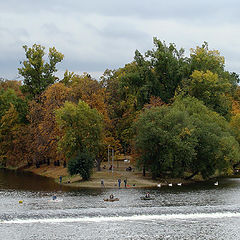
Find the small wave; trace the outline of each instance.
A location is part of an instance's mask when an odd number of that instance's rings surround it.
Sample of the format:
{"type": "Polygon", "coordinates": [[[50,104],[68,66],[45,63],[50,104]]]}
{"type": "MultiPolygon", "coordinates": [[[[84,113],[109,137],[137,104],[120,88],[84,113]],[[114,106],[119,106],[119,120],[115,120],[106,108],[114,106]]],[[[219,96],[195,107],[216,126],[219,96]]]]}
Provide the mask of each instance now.
{"type": "Polygon", "coordinates": [[[93,217],[71,218],[56,218],[34,219],[18,219],[12,220],[0,221],[0,224],[20,224],[41,223],[52,223],[50,224],[59,223],[63,223],[84,222],[115,222],[120,221],[118,222],[127,221],[149,221],[158,220],[162,221],[169,220],[178,220],[199,219],[205,219],[203,218],[210,219],[231,218],[240,217],[240,213],[236,212],[228,212],[222,213],[218,212],[220,213],[207,213],[185,214],[177,214],[155,215],[141,215],[125,216],[103,217],[93,217]]]}

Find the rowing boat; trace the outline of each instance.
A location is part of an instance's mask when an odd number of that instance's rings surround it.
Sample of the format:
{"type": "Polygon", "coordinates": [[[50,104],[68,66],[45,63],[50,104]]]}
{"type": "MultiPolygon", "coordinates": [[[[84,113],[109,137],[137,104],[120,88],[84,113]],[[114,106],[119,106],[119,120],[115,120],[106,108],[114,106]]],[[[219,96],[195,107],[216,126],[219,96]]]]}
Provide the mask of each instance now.
{"type": "Polygon", "coordinates": [[[114,198],[112,199],[108,198],[106,199],[102,199],[105,201],[114,202],[115,201],[119,201],[119,198],[114,198]]]}
{"type": "Polygon", "coordinates": [[[148,197],[140,197],[141,200],[154,200],[154,198],[148,197]]]}

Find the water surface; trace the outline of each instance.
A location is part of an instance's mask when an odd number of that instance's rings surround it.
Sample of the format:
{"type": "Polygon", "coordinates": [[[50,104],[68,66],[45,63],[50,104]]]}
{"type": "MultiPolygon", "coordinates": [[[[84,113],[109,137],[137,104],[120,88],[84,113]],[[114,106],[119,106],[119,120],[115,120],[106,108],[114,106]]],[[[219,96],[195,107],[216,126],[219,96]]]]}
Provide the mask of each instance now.
{"type": "Polygon", "coordinates": [[[191,239],[239,239],[240,223],[240,179],[223,179],[219,181],[219,186],[214,186],[213,182],[188,186],[163,187],[149,190],[143,189],[75,189],[59,186],[50,179],[24,173],[4,171],[0,170],[0,229],[1,239],[92,239],[191,239]],[[108,196],[112,193],[121,200],[117,202],[106,202],[102,199],[108,196]],[[144,201],[139,199],[144,194],[149,191],[154,200],[144,201]],[[53,195],[57,196],[62,202],[50,202],[53,195]],[[19,204],[20,199],[23,203],[19,204]]]}

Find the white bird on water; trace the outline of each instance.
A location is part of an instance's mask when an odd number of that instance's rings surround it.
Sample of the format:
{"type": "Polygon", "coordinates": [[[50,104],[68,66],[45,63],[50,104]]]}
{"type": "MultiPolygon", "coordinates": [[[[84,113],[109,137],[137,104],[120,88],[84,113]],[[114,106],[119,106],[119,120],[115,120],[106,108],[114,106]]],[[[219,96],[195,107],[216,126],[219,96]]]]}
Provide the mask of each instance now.
{"type": "Polygon", "coordinates": [[[182,183],[177,183],[178,186],[182,186],[182,183]]]}
{"type": "Polygon", "coordinates": [[[218,181],[213,184],[216,186],[218,186],[219,185],[218,181]]]}
{"type": "Polygon", "coordinates": [[[172,183],[169,183],[168,186],[172,187],[172,183]]]}
{"type": "Polygon", "coordinates": [[[156,185],[158,186],[156,187],[161,187],[161,183],[160,183],[156,185]]]}

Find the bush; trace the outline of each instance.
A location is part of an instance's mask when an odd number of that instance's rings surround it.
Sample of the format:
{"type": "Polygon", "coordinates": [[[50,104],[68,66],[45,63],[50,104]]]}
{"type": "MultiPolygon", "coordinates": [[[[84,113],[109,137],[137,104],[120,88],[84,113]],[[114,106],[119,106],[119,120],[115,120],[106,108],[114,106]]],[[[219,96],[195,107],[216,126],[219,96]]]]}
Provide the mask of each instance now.
{"type": "Polygon", "coordinates": [[[79,174],[82,178],[83,180],[87,180],[89,179],[91,175],[91,171],[93,167],[94,158],[93,154],[90,153],[85,151],[86,152],[79,152],[73,157],[69,160],[68,165],[68,171],[70,175],[79,174]]]}

